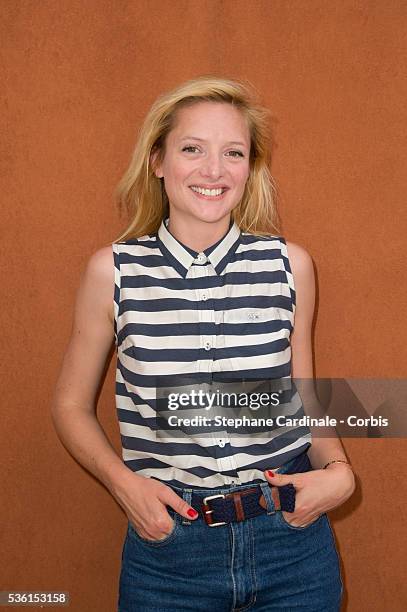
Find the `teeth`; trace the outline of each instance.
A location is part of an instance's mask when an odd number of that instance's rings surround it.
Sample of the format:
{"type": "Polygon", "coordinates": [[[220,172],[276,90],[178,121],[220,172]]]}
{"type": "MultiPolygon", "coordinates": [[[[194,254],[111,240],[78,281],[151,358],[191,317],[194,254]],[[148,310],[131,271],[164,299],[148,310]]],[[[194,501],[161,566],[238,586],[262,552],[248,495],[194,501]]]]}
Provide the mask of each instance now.
{"type": "Polygon", "coordinates": [[[205,189],[195,186],[191,186],[192,190],[203,195],[212,197],[221,195],[221,193],[225,190],[221,188],[217,189],[205,189]]]}

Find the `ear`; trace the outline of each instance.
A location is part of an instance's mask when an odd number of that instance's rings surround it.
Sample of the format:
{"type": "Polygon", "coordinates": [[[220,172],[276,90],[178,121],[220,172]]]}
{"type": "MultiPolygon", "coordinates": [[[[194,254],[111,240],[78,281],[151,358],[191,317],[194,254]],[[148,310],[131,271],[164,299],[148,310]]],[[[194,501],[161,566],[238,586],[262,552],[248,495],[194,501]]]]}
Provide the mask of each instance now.
{"type": "Polygon", "coordinates": [[[154,173],[158,179],[163,177],[162,167],[161,169],[161,164],[159,161],[159,150],[154,150],[150,155],[150,163],[154,173]]]}

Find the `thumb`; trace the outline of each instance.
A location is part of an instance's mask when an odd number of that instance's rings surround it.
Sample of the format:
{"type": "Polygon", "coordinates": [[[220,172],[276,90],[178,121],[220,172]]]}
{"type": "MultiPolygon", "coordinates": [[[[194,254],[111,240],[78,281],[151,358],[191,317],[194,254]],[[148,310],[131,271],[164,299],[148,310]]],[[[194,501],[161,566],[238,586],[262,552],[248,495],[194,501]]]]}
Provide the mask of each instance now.
{"type": "Polygon", "coordinates": [[[289,484],[293,484],[294,486],[295,479],[294,475],[275,473],[270,470],[266,470],[264,473],[268,482],[274,486],[283,486],[289,484]]]}
{"type": "Polygon", "coordinates": [[[195,519],[198,517],[199,513],[193,508],[184,500],[171,489],[166,496],[164,502],[171,507],[179,514],[186,518],[191,519],[195,519]]]}

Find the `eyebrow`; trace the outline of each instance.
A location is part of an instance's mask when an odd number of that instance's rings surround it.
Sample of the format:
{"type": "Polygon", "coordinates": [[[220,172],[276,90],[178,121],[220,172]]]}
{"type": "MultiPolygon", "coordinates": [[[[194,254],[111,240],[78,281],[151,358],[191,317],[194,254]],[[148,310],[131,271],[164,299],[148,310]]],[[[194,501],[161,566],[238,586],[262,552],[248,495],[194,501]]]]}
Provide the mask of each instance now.
{"type": "MultiPolygon", "coordinates": [[[[180,141],[189,140],[194,140],[202,142],[206,142],[205,139],[193,136],[186,136],[182,138],[181,137],[180,141]]],[[[240,141],[230,141],[225,144],[230,145],[247,146],[246,144],[240,141]]]]}

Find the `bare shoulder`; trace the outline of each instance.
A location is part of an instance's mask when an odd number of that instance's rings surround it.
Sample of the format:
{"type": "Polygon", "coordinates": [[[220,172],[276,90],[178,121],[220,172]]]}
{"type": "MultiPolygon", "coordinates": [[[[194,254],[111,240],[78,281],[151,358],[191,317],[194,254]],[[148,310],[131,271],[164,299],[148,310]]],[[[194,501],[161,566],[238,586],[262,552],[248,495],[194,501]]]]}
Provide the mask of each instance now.
{"type": "Polygon", "coordinates": [[[288,256],[293,275],[295,280],[298,280],[304,277],[309,279],[314,277],[314,270],[313,261],[308,251],[301,246],[297,244],[287,241],[286,243],[288,256]]]}
{"type": "Polygon", "coordinates": [[[110,244],[109,246],[103,247],[93,253],[88,259],[86,267],[86,273],[93,277],[96,281],[98,279],[102,280],[111,280],[113,274],[114,277],[114,264],[112,247],[110,244]]]}
{"type": "Polygon", "coordinates": [[[289,260],[292,265],[300,268],[304,268],[312,266],[312,259],[310,255],[306,249],[299,245],[295,243],[287,241],[286,243],[289,260]]]}
{"type": "Polygon", "coordinates": [[[79,297],[84,298],[80,301],[89,307],[103,309],[107,314],[109,319],[112,320],[112,305],[114,289],[114,263],[112,245],[101,248],[93,253],[88,259],[82,275],[79,291],[79,297]]]}
{"type": "Polygon", "coordinates": [[[103,247],[93,253],[87,261],[83,275],[83,282],[90,286],[95,290],[103,292],[110,292],[110,296],[113,282],[114,284],[114,263],[112,245],[103,247]]]}

